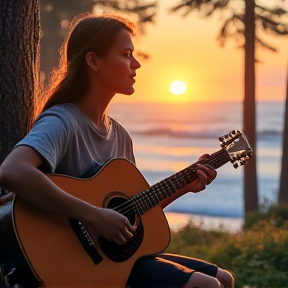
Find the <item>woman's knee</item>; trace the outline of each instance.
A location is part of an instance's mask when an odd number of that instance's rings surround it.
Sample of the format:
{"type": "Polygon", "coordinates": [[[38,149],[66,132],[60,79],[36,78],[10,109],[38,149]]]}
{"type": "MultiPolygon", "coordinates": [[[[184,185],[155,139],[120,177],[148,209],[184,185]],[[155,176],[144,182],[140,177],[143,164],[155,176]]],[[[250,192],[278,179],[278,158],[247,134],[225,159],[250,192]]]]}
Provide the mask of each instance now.
{"type": "Polygon", "coordinates": [[[222,285],[226,288],[234,287],[234,278],[232,274],[228,271],[220,268],[219,267],[216,276],[216,277],[222,285]]]}
{"type": "Polygon", "coordinates": [[[217,279],[211,276],[198,272],[193,272],[192,274],[183,288],[196,288],[194,287],[201,288],[220,288],[221,286],[220,281],[217,279]]]}

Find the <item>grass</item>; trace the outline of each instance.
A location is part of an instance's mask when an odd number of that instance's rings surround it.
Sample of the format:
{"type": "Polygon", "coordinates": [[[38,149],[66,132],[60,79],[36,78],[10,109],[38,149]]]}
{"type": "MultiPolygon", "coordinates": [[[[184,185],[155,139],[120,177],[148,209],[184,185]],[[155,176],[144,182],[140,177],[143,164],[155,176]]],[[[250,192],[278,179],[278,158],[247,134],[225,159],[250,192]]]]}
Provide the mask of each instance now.
{"type": "Polygon", "coordinates": [[[288,287],[288,206],[284,205],[272,206],[264,213],[254,213],[247,217],[246,224],[242,232],[235,234],[223,231],[213,230],[205,230],[191,222],[188,225],[177,232],[172,232],[171,242],[167,252],[185,255],[206,260],[232,272],[236,281],[235,288],[281,288],[288,287]]]}

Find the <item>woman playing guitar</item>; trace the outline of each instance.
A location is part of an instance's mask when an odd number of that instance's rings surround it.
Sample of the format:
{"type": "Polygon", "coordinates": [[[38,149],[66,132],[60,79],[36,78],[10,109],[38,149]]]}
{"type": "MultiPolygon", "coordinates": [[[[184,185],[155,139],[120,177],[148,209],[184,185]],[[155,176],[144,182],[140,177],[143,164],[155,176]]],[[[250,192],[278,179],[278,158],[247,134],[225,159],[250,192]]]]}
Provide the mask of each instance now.
{"type": "MultiPolygon", "coordinates": [[[[81,178],[91,178],[104,163],[114,158],[124,158],[135,164],[131,137],[125,129],[116,121],[108,116],[108,105],[116,93],[128,95],[133,95],[136,73],[140,66],[133,54],[134,48],[131,37],[135,32],[134,24],[126,19],[113,15],[96,16],[91,14],[87,14],[78,17],[73,21],[70,32],[61,51],[60,68],[53,71],[50,84],[46,90],[47,100],[30,133],[18,143],[2,164],[0,172],[0,187],[14,193],[25,202],[42,210],[79,220],[92,234],[94,230],[101,236],[122,246],[133,237],[136,227],[130,223],[126,217],[112,209],[95,206],[66,192],[50,180],[44,173],[56,173],[81,178]]],[[[234,280],[231,273],[206,261],[164,253],[157,255],[142,257],[136,261],[127,280],[127,287],[181,287],[185,288],[200,287],[232,287],[234,280]]],[[[197,168],[197,180],[180,189],[176,193],[159,204],[162,209],[174,200],[187,192],[200,192],[215,179],[216,173],[213,168],[199,164],[197,168]]],[[[33,287],[21,272],[21,278],[16,280],[25,287],[33,287]]],[[[201,159],[205,159],[209,155],[203,155],[201,159]]],[[[105,282],[98,286],[105,287],[105,282]]]]}

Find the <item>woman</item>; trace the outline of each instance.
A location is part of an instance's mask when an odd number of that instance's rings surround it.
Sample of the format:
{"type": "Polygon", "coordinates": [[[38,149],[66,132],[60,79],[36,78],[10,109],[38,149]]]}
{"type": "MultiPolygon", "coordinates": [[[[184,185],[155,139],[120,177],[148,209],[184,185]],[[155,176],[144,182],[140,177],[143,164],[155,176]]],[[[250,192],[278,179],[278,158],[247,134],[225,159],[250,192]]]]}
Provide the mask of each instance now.
{"type": "MultiPolygon", "coordinates": [[[[77,219],[89,227],[98,231],[100,235],[121,245],[131,239],[136,228],[132,226],[126,217],[111,209],[96,207],[63,191],[47,178],[43,172],[62,174],[78,177],[92,177],[102,164],[115,157],[123,157],[135,164],[131,138],[125,129],[113,119],[108,116],[108,105],[116,93],[133,95],[136,71],[140,68],[140,64],[133,55],[133,45],[131,37],[134,33],[135,26],[127,20],[113,15],[99,16],[85,14],[75,20],[62,50],[60,69],[53,72],[51,84],[46,93],[48,99],[32,130],[23,140],[19,142],[2,164],[0,172],[0,186],[14,192],[17,196],[42,209],[77,219]]],[[[128,287],[222,287],[232,287],[234,279],[229,272],[204,261],[173,255],[164,254],[157,257],[144,257],[137,261],[128,280],[128,287]]],[[[190,191],[195,192],[201,191],[216,178],[216,171],[206,166],[200,164],[197,171],[198,179],[176,193],[178,197],[190,191]]],[[[161,203],[162,209],[176,198],[172,196],[161,203]]]]}

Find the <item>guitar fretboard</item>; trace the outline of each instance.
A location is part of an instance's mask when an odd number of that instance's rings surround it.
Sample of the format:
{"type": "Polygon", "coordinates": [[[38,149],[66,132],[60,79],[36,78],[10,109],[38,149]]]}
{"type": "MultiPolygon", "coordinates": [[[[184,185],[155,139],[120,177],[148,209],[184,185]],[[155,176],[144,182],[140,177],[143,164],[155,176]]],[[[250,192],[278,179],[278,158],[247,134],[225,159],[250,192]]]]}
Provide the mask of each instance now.
{"type": "Polygon", "coordinates": [[[137,194],[131,197],[129,201],[133,203],[134,209],[139,215],[145,214],[144,213],[157,205],[163,200],[171,196],[179,190],[185,187],[192,182],[197,179],[197,164],[204,164],[212,166],[215,169],[219,168],[230,160],[230,157],[226,150],[221,149],[213,154],[208,158],[204,160],[197,162],[193,164],[165,179],[153,185],[148,189],[137,194]]]}

